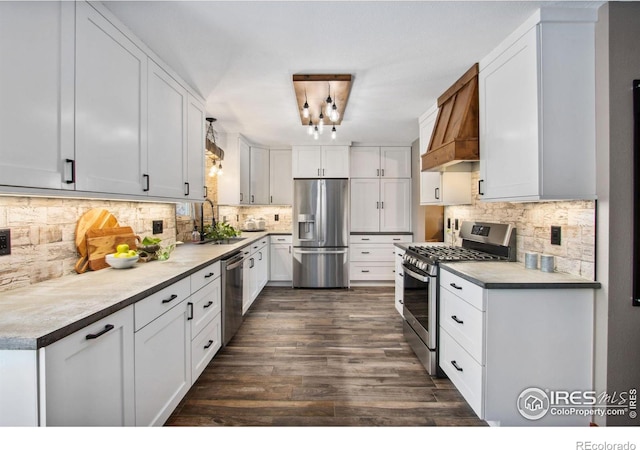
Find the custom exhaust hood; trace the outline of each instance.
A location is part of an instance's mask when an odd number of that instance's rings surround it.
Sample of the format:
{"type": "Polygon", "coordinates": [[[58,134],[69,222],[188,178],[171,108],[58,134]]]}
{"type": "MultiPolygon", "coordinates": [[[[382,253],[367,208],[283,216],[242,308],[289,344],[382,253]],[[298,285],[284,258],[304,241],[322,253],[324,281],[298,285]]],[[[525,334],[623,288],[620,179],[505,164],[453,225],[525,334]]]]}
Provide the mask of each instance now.
{"type": "Polygon", "coordinates": [[[442,95],[438,99],[438,114],[432,135],[426,153],[422,155],[422,171],[435,171],[460,162],[479,160],[479,109],[478,86],[478,64],[474,64],[471,68],[442,95]]]}

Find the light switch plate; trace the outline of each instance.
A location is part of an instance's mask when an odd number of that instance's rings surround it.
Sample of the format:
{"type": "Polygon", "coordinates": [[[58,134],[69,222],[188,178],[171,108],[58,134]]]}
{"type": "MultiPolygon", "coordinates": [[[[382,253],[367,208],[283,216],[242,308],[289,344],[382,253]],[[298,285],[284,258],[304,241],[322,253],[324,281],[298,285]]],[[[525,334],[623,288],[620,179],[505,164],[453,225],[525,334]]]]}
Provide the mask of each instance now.
{"type": "Polygon", "coordinates": [[[11,255],[11,242],[10,229],[2,229],[0,232],[0,255],[11,255]]]}
{"type": "Polygon", "coordinates": [[[159,234],[163,233],[163,221],[161,220],[154,220],[152,223],[152,233],[155,234],[159,234]]]}

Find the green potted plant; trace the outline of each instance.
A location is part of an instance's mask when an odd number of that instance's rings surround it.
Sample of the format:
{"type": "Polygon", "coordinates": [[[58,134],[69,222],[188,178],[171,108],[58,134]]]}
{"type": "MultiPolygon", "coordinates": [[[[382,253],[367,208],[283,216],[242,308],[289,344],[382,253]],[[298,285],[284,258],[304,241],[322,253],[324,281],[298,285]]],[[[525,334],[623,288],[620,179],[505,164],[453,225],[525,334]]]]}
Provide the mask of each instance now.
{"type": "Polygon", "coordinates": [[[204,227],[205,238],[214,240],[219,243],[229,243],[229,240],[240,235],[241,232],[229,224],[225,222],[218,222],[215,226],[209,225],[204,227]]]}

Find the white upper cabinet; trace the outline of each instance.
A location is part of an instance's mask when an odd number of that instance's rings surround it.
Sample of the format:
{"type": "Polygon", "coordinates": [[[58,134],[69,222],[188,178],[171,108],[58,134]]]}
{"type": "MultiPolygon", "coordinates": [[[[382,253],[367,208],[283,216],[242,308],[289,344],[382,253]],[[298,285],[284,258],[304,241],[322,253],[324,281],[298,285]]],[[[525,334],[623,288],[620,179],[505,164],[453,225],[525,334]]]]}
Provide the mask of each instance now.
{"type": "Polygon", "coordinates": [[[420,187],[420,205],[459,205],[472,203],[471,186],[471,172],[421,172],[420,187]]]}
{"type": "Polygon", "coordinates": [[[373,178],[377,177],[396,178],[411,178],[411,151],[410,147],[351,147],[351,178],[373,178]]]}
{"type": "Polygon", "coordinates": [[[292,152],[292,172],[293,178],[349,178],[349,146],[294,146],[292,152]]]}
{"type": "Polygon", "coordinates": [[[239,176],[240,194],[239,200],[241,204],[250,204],[250,156],[251,146],[243,139],[239,137],[238,146],[240,170],[239,176]]]}
{"type": "Polygon", "coordinates": [[[250,149],[250,195],[249,204],[270,204],[269,177],[269,149],[260,147],[252,146],[250,149]]]}
{"type": "Polygon", "coordinates": [[[58,189],[73,189],[74,142],[73,129],[74,94],[74,2],[0,2],[0,185],[58,189]]]}
{"type": "Polygon", "coordinates": [[[77,2],[76,7],[76,117],[75,135],[77,178],[76,190],[140,195],[148,190],[150,181],[147,172],[147,146],[146,139],[147,109],[147,55],[112,24],[87,3],[77,2]]]}
{"type": "Polygon", "coordinates": [[[292,160],[291,150],[287,149],[270,149],[269,158],[269,188],[270,194],[269,203],[277,205],[291,205],[293,200],[292,160]]]}
{"type": "Polygon", "coordinates": [[[550,11],[536,14],[489,55],[480,62],[479,86],[480,102],[480,168],[479,195],[482,200],[525,201],[575,199],[595,199],[595,42],[594,25],[598,11],[581,9],[570,13],[565,10],[557,22],[550,11]]]}
{"type": "Polygon", "coordinates": [[[148,160],[149,189],[148,194],[152,196],[177,198],[186,196],[187,190],[185,185],[187,144],[186,122],[187,116],[187,91],[164,70],[149,58],[148,65],[148,160]]]}
{"type": "Polygon", "coordinates": [[[204,171],[205,165],[204,161],[205,149],[206,125],[205,126],[206,113],[204,105],[192,95],[188,94],[187,98],[188,102],[187,107],[187,159],[186,172],[185,176],[187,189],[185,193],[187,199],[200,200],[206,196],[205,187],[204,171]]]}

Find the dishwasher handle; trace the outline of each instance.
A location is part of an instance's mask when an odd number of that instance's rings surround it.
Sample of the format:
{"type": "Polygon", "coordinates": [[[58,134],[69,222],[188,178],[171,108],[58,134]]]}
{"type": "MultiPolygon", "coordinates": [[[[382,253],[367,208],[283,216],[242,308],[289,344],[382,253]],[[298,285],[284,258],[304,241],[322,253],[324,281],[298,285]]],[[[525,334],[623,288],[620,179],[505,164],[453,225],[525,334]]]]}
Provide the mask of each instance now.
{"type": "Polygon", "coordinates": [[[238,254],[237,256],[233,257],[226,261],[225,262],[227,272],[236,268],[241,265],[244,260],[244,258],[242,254],[238,254]]]}

